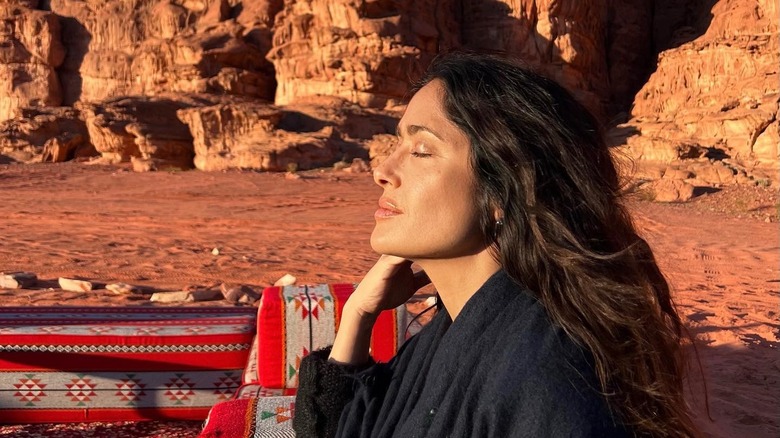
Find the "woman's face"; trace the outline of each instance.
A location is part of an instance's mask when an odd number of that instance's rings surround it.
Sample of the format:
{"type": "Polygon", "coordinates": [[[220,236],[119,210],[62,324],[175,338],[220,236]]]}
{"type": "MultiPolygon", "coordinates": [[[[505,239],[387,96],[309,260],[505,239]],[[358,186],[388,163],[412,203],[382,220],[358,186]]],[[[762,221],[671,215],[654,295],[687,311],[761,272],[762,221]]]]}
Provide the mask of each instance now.
{"type": "Polygon", "coordinates": [[[441,102],[445,92],[441,83],[435,79],[418,91],[411,100],[398,126],[399,143],[392,153],[374,172],[374,180],[384,191],[375,214],[376,224],[370,240],[373,248],[377,253],[394,255],[414,260],[453,258],[476,253],[484,249],[484,241],[479,230],[479,213],[477,209],[474,175],[470,165],[470,143],[467,135],[448,119],[441,102]]]}

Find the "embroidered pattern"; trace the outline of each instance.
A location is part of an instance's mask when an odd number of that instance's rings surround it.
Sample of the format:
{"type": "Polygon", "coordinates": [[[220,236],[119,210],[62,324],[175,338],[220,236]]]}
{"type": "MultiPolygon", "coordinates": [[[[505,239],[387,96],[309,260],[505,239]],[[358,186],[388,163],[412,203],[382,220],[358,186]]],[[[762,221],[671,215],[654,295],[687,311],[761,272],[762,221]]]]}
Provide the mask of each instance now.
{"type": "Polygon", "coordinates": [[[92,326],[94,327],[89,327],[89,331],[90,331],[95,334],[99,335],[110,332],[114,330],[114,327],[108,326],[92,326]]]}
{"type": "Polygon", "coordinates": [[[177,373],[175,378],[171,379],[171,381],[165,385],[168,389],[164,394],[170,398],[177,405],[181,405],[185,400],[190,400],[190,396],[196,395],[192,389],[195,386],[189,378],[184,377],[184,373],[177,373]]]}
{"type": "Polygon", "coordinates": [[[38,331],[51,334],[64,330],[64,327],[60,326],[41,326],[43,327],[38,327],[38,331]]]}
{"type": "Polygon", "coordinates": [[[141,418],[203,418],[214,404],[231,396],[239,385],[257,323],[257,308],[115,308],[54,306],[50,307],[0,307],[0,365],[7,364],[0,371],[0,418],[9,423],[87,421],[99,417],[108,421],[137,420],[141,418]]]}
{"type": "Polygon", "coordinates": [[[118,391],[114,394],[119,397],[121,401],[127,402],[127,406],[134,406],[139,401],[141,397],[146,395],[145,388],[147,384],[141,383],[140,379],[136,378],[134,374],[126,374],[127,377],[121,380],[121,382],[116,384],[118,391]]]}
{"type": "Polygon", "coordinates": [[[230,398],[241,383],[241,377],[231,372],[226,372],[213,384],[216,388],[214,392],[220,400],[224,400],[230,398]]]}
{"type": "Polygon", "coordinates": [[[257,418],[259,422],[271,420],[274,423],[278,424],[283,423],[292,419],[294,415],[294,408],[295,406],[294,401],[286,404],[269,409],[264,409],[258,406],[257,418]]]}
{"type": "Polygon", "coordinates": [[[19,380],[19,383],[13,385],[17,390],[13,395],[19,398],[21,402],[26,402],[24,406],[35,406],[34,402],[38,402],[47,395],[43,390],[48,385],[41,383],[41,379],[36,379],[34,374],[24,374],[25,377],[19,380]]]}
{"type": "Polygon", "coordinates": [[[109,372],[40,372],[36,373],[10,372],[2,373],[1,377],[14,383],[0,389],[0,416],[5,408],[17,408],[27,406],[38,409],[51,408],[56,409],[85,408],[138,408],[151,407],[200,406],[209,407],[217,402],[231,397],[240,385],[241,369],[231,370],[183,371],[109,372]]]}
{"type": "Polygon", "coordinates": [[[91,397],[97,396],[97,393],[93,391],[96,386],[89,378],[85,378],[85,374],[77,374],[77,378],[71,380],[71,383],[65,385],[69,390],[65,395],[71,397],[71,401],[77,402],[76,406],[86,406],[86,402],[91,401],[91,397]]]}

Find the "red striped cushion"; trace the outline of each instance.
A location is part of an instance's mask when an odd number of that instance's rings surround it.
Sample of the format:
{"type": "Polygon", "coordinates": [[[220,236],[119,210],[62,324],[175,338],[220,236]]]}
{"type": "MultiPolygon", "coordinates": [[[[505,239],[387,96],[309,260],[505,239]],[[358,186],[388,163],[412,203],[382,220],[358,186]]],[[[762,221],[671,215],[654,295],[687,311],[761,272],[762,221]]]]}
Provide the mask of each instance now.
{"type": "MultiPolygon", "coordinates": [[[[331,345],[340,322],[340,318],[345,302],[354,290],[355,284],[323,284],[314,286],[292,286],[267,288],[263,291],[258,319],[258,383],[264,388],[297,388],[297,373],[301,359],[312,351],[331,345]]],[[[373,329],[371,343],[371,353],[376,361],[387,361],[392,358],[406,338],[405,330],[409,319],[404,305],[392,310],[381,313],[373,329]]]]}
{"type": "Polygon", "coordinates": [[[216,402],[230,398],[240,384],[256,326],[256,310],[243,308],[107,308],[85,307],[0,307],[0,423],[115,421],[160,418],[203,419],[216,402]]]}

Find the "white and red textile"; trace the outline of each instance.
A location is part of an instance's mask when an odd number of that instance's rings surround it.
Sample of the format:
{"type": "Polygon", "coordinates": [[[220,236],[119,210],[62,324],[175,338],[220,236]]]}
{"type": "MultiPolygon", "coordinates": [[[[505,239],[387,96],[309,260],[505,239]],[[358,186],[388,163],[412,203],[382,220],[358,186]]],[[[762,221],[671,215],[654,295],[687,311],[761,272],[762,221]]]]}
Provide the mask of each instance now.
{"type": "Polygon", "coordinates": [[[0,307],[0,423],[19,423],[113,421],[151,419],[204,419],[214,403],[231,398],[240,385],[256,328],[256,309],[218,307],[182,308],[138,307],[128,308],[62,307],[0,307]]]}
{"type": "MultiPolygon", "coordinates": [[[[345,302],[355,289],[354,284],[320,284],[313,286],[297,286],[271,287],[264,289],[258,314],[258,384],[265,388],[296,388],[298,383],[298,371],[301,359],[312,351],[326,347],[333,343],[345,302]]],[[[395,309],[381,312],[374,326],[370,345],[372,358],[380,362],[390,361],[407,337],[406,330],[410,320],[404,305],[395,309]]]]}

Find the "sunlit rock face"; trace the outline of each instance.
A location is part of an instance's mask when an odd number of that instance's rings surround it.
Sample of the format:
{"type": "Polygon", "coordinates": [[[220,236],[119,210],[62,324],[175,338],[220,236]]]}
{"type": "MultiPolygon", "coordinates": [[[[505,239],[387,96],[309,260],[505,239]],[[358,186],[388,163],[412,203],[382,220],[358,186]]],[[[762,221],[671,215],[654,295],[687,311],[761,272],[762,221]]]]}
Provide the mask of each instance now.
{"type": "Polygon", "coordinates": [[[777,182],[778,144],[778,100],[780,96],[780,58],[778,34],[778,2],[771,0],[748,1],[724,0],[713,2],[711,9],[691,11],[690,7],[669,0],[665,17],[677,26],[662,31],[667,37],[665,49],[659,54],[656,69],[635,97],[631,111],[631,120],[621,128],[633,131],[634,135],[628,136],[626,151],[636,160],[668,163],[678,161],[685,163],[721,162],[737,172],[744,171],[755,174],[758,180],[767,178],[777,182]]]}
{"type": "Polygon", "coordinates": [[[6,120],[19,115],[18,109],[26,107],[48,107],[61,105],[63,97],[56,70],[63,62],[65,50],[61,42],[60,20],[52,12],[34,10],[38,1],[12,1],[0,3],[0,120],[6,120]]]}
{"type": "MultiPolygon", "coordinates": [[[[402,108],[409,85],[438,53],[456,48],[512,56],[569,88],[610,127],[622,122],[609,136],[635,163],[678,164],[682,172],[713,174],[703,168],[716,162],[729,168],[738,183],[778,177],[766,172],[778,163],[778,2],[756,0],[579,0],[264,0],[8,0],[0,5],[0,122],[0,153],[21,161],[48,159],[54,161],[98,153],[107,161],[148,160],[156,165],[215,169],[245,167],[269,170],[323,165],[347,155],[379,162],[391,143],[392,122],[345,126],[337,113],[352,104],[377,110],[402,108]],[[273,122],[288,106],[301,104],[319,115],[323,130],[293,130],[284,122],[273,122]],[[297,146],[298,152],[282,152],[284,141],[297,146]],[[57,139],[44,147],[41,133],[57,139]]],[[[398,112],[380,115],[391,120],[398,112]]]]}
{"type": "Polygon", "coordinates": [[[50,9],[62,19],[63,43],[69,50],[60,72],[64,93],[64,103],[70,104],[78,100],[91,102],[122,95],[152,95],[171,92],[228,94],[272,99],[275,88],[273,66],[265,59],[273,16],[280,5],[264,1],[252,2],[248,8],[225,1],[113,0],[51,0],[50,9]]]}
{"type": "Polygon", "coordinates": [[[389,113],[361,108],[339,97],[302,99],[298,102],[283,107],[255,101],[235,102],[223,102],[177,111],[178,118],[187,125],[194,138],[194,164],[197,169],[210,171],[234,168],[274,171],[288,171],[303,170],[326,166],[341,160],[368,157],[367,151],[360,145],[369,140],[376,134],[392,132],[396,119],[389,113]]]}
{"type": "Polygon", "coordinates": [[[287,104],[303,96],[324,95],[337,96],[365,106],[380,107],[397,104],[404,99],[410,80],[418,75],[439,50],[460,46],[460,27],[455,14],[457,2],[451,0],[393,1],[386,0],[358,2],[349,0],[315,0],[311,1],[286,1],[283,11],[277,16],[269,58],[273,61],[277,78],[276,104],[287,104]]]}
{"type": "Polygon", "coordinates": [[[437,52],[455,48],[466,48],[474,51],[499,53],[518,58],[575,91],[581,99],[596,112],[607,113],[616,105],[624,105],[639,87],[652,59],[652,7],[645,1],[611,2],[604,0],[583,0],[578,2],[453,0],[403,2],[387,0],[357,2],[345,0],[316,0],[312,1],[288,1],[276,21],[272,49],[268,56],[274,63],[277,81],[276,102],[285,105],[300,96],[317,95],[337,95],[367,106],[391,105],[403,99],[410,79],[418,75],[437,52]]]}

